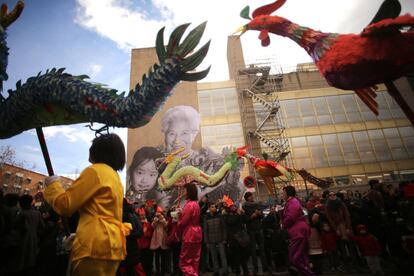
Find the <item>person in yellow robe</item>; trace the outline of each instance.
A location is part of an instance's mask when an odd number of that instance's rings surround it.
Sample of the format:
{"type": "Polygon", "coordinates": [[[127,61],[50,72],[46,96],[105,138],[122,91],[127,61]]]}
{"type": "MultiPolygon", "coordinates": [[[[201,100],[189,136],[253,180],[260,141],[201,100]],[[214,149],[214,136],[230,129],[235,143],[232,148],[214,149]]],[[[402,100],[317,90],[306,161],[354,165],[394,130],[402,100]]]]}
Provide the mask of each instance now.
{"type": "Polygon", "coordinates": [[[115,275],[120,262],[125,258],[126,252],[125,238],[131,227],[122,223],[123,188],[117,171],[122,170],[125,164],[125,148],[121,139],[115,134],[105,134],[94,139],[89,150],[89,160],[92,164],[83,171],[78,179],[65,191],[62,187],[58,176],[50,176],[45,179],[46,188],[44,194],[45,199],[52,207],[58,213],[62,216],[71,216],[74,212],[79,211],[80,217],[71,253],[71,275],[104,276],[115,275]]]}

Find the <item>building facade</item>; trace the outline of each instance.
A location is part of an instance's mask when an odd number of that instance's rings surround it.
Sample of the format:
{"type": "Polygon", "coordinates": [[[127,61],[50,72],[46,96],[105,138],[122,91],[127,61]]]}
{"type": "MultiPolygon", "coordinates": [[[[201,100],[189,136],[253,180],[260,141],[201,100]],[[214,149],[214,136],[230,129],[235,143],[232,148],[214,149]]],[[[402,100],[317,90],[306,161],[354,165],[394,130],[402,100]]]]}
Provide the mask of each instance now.
{"type": "MultiPolygon", "coordinates": [[[[284,74],[281,68],[274,69],[271,60],[267,65],[259,64],[245,64],[240,38],[229,36],[227,56],[230,80],[218,82],[190,83],[185,82],[178,85],[173,96],[167,101],[164,107],[149,124],[141,128],[128,130],[128,164],[131,164],[132,158],[137,149],[143,146],[155,146],[163,143],[163,138],[159,130],[160,121],[166,109],[176,105],[190,105],[199,111],[201,118],[200,132],[195,141],[195,147],[208,147],[219,153],[223,147],[247,145],[257,156],[266,151],[279,162],[296,169],[304,168],[318,178],[332,180],[332,189],[366,189],[368,180],[376,178],[384,182],[394,182],[414,178],[414,129],[401,109],[381,85],[378,90],[379,116],[375,116],[361,101],[353,91],[340,90],[329,86],[321,76],[313,64],[301,64],[293,71],[284,74]],[[263,80],[262,89],[256,85],[263,80]],[[252,85],[258,90],[252,91],[252,85]]],[[[157,60],[154,48],[132,50],[131,75],[131,88],[135,86],[143,73],[157,60]]],[[[294,182],[299,190],[316,188],[298,177],[294,182]]],[[[246,165],[241,176],[254,175],[254,171],[246,165]]],[[[268,194],[260,184],[257,188],[263,199],[268,194]]],[[[409,84],[404,89],[414,89],[409,84]]]]}
{"type": "MultiPolygon", "coordinates": [[[[39,192],[43,192],[44,188],[44,181],[47,176],[24,168],[9,164],[5,163],[0,166],[1,184],[1,188],[4,194],[8,193],[27,194],[34,196],[39,192]]],[[[72,184],[74,180],[66,177],[60,177],[61,181],[64,187],[68,187],[72,184]]]]}

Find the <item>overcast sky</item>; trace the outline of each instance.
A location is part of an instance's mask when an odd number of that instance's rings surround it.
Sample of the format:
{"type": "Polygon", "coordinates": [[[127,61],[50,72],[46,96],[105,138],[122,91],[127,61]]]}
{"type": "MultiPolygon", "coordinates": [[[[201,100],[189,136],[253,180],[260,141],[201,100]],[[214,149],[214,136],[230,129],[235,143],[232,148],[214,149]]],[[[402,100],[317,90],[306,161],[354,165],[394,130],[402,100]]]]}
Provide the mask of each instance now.
{"type": "MultiPolygon", "coordinates": [[[[25,0],[26,6],[21,16],[8,30],[8,44],[10,51],[8,72],[10,80],[5,83],[5,90],[15,87],[16,80],[22,80],[53,67],[65,67],[70,74],[88,74],[92,81],[104,83],[113,88],[123,91],[129,90],[130,56],[132,48],[154,47],[156,34],[161,27],[166,26],[165,39],[175,27],[184,23],[192,23],[191,28],[205,21],[209,21],[201,43],[211,39],[211,45],[207,57],[199,68],[203,69],[212,64],[211,72],[204,81],[228,80],[226,52],[227,36],[232,34],[236,29],[249,21],[239,17],[239,13],[248,4],[252,10],[271,1],[235,0],[156,0],[152,1],[140,0],[25,0]]],[[[383,0],[289,0],[275,13],[301,25],[327,32],[348,33],[359,33],[375,14],[383,0]]],[[[80,171],[88,165],[88,149],[94,134],[82,124],[69,126],[44,128],[49,151],[56,174],[72,174],[80,171]]],[[[249,32],[241,37],[245,60],[249,62],[270,58],[284,67],[294,67],[297,63],[311,61],[305,51],[290,40],[271,35],[271,45],[266,48],[261,47],[257,32],[249,32]]],[[[11,145],[16,151],[18,160],[35,165],[35,170],[46,174],[46,170],[34,130],[28,131],[9,139],[0,140],[0,146],[11,145]]],[[[401,0],[403,8],[402,13],[414,13],[414,0],[401,0]]],[[[116,129],[126,144],[127,129],[116,129]]],[[[13,8],[17,1],[3,1],[13,8]]],[[[125,169],[122,176],[124,182],[125,169]]]]}

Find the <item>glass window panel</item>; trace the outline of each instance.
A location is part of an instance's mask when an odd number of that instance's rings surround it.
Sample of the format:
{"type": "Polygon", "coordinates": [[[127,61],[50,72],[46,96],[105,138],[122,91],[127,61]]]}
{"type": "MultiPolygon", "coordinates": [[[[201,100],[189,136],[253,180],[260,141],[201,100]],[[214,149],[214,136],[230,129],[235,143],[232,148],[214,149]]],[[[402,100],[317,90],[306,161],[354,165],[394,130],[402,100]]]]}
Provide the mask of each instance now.
{"type": "Polygon", "coordinates": [[[330,115],[320,115],[322,116],[318,116],[318,121],[320,125],[327,125],[332,124],[332,119],[330,115]]]}
{"type": "Polygon", "coordinates": [[[288,127],[293,128],[301,127],[303,126],[301,118],[294,118],[288,117],[286,122],[287,122],[288,127]]]}
{"type": "Polygon", "coordinates": [[[312,100],[310,99],[301,99],[299,100],[298,101],[299,105],[302,116],[315,116],[315,112],[313,107],[312,100]]]}
{"type": "Polygon", "coordinates": [[[395,100],[387,93],[383,93],[383,95],[385,98],[390,108],[395,108],[399,107],[395,100]]]}
{"type": "Polygon", "coordinates": [[[332,114],[336,114],[345,113],[344,108],[343,110],[342,102],[341,102],[339,97],[337,96],[328,96],[330,97],[326,97],[326,99],[328,103],[330,109],[332,113],[332,114]]]}
{"type": "Polygon", "coordinates": [[[312,147],[310,148],[312,156],[312,157],[315,167],[325,167],[329,165],[328,160],[326,155],[325,150],[323,147],[312,147]]]}
{"type": "Polygon", "coordinates": [[[384,139],[384,136],[382,130],[368,130],[368,134],[371,139],[384,139]]]}
{"type": "Polygon", "coordinates": [[[339,146],[340,145],[327,145],[326,148],[328,156],[331,156],[342,155],[342,152],[339,146]]]}
{"type": "Polygon", "coordinates": [[[304,148],[293,148],[293,151],[295,158],[305,157],[309,157],[309,151],[307,147],[302,147],[304,148]]]}
{"type": "Polygon", "coordinates": [[[385,109],[380,109],[379,111],[378,120],[387,120],[392,118],[392,116],[389,110],[384,108],[385,109]]]}
{"type": "Polygon", "coordinates": [[[328,106],[328,103],[327,103],[325,98],[313,98],[313,101],[316,112],[319,115],[328,115],[330,114],[328,106]]]}
{"type": "Polygon", "coordinates": [[[408,154],[405,149],[401,147],[402,148],[393,148],[391,152],[394,160],[401,160],[406,159],[408,158],[408,154]]]}
{"type": "Polygon", "coordinates": [[[322,140],[321,136],[317,135],[315,136],[309,136],[307,137],[308,143],[308,145],[322,145],[322,140]]]}
{"type": "Polygon", "coordinates": [[[396,119],[401,118],[405,118],[405,115],[403,111],[399,108],[393,108],[395,109],[391,109],[392,117],[396,119]]]}
{"type": "Polygon", "coordinates": [[[379,161],[388,161],[392,160],[391,152],[388,150],[376,150],[376,154],[378,162],[379,161]]]}
{"type": "Polygon", "coordinates": [[[297,147],[306,146],[306,138],[304,137],[293,137],[295,138],[291,138],[292,144],[293,147],[297,147]]]}
{"type": "Polygon", "coordinates": [[[388,93],[387,92],[383,93],[385,92],[381,92],[377,93],[377,95],[376,100],[379,105],[379,109],[380,108],[388,109],[388,107],[384,94],[388,93]]]}
{"type": "Polygon", "coordinates": [[[333,115],[333,119],[334,123],[338,124],[342,123],[346,123],[347,121],[346,115],[341,113],[338,114],[334,113],[333,115]]]}
{"type": "Polygon", "coordinates": [[[389,145],[389,146],[393,151],[393,148],[398,148],[403,146],[402,140],[399,138],[388,138],[387,141],[389,145]]]}
{"type": "Polygon", "coordinates": [[[377,116],[371,111],[363,111],[365,112],[361,112],[362,117],[365,121],[372,120],[377,120],[377,116]]]}
{"type": "Polygon", "coordinates": [[[362,100],[358,97],[355,98],[362,113],[367,112],[365,111],[370,111],[370,110],[364,102],[362,102],[362,100]]]}
{"type": "Polygon", "coordinates": [[[317,121],[316,117],[312,116],[313,117],[303,117],[302,120],[303,118],[303,122],[304,126],[312,126],[317,125],[317,121]]]}
{"type": "Polygon", "coordinates": [[[284,108],[288,116],[292,116],[299,115],[299,109],[297,104],[297,100],[283,100],[285,101],[281,101],[280,103],[284,108]]]}
{"type": "Polygon", "coordinates": [[[407,138],[403,138],[404,143],[408,153],[411,158],[413,158],[414,156],[414,137],[405,137],[407,138]]]}
{"type": "Polygon", "coordinates": [[[326,135],[322,135],[324,143],[327,144],[338,144],[338,142],[337,135],[335,134],[324,134],[326,135]]]}
{"type": "Polygon", "coordinates": [[[357,153],[357,149],[355,144],[351,143],[353,144],[342,144],[342,148],[344,153],[357,153]]]}
{"type": "Polygon", "coordinates": [[[389,148],[385,140],[381,139],[382,140],[373,140],[371,141],[373,146],[375,150],[375,151],[379,152],[380,151],[388,151],[389,149],[389,148]]]}
{"type": "Polygon", "coordinates": [[[362,121],[360,112],[356,111],[355,111],[351,113],[347,113],[348,122],[353,123],[357,122],[361,122],[362,121]]]}
{"type": "Polygon", "coordinates": [[[344,157],[346,165],[347,164],[356,164],[360,163],[360,161],[359,154],[356,152],[346,152],[348,153],[344,153],[344,157]]]}
{"type": "Polygon", "coordinates": [[[340,98],[341,98],[346,111],[346,112],[351,113],[357,111],[359,111],[357,103],[355,100],[354,95],[341,95],[340,98]]]}
{"type": "Polygon", "coordinates": [[[328,159],[329,157],[329,162],[331,166],[338,166],[345,165],[345,162],[343,157],[338,155],[339,156],[329,156],[328,159]]]}
{"type": "Polygon", "coordinates": [[[383,130],[385,137],[390,138],[394,138],[399,137],[399,132],[398,134],[397,128],[386,128],[388,129],[383,129],[383,130]]]}
{"type": "Polygon", "coordinates": [[[414,136],[414,129],[411,125],[410,127],[400,127],[399,130],[402,137],[414,136]]]}
{"type": "Polygon", "coordinates": [[[357,144],[361,141],[366,141],[368,140],[368,136],[366,131],[360,131],[356,132],[353,132],[353,134],[355,141],[357,144]]]}
{"type": "Polygon", "coordinates": [[[359,150],[359,154],[362,162],[372,162],[376,160],[375,157],[375,156],[371,143],[368,141],[360,141],[362,142],[358,142],[357,145],[359,150]]]}
{"type": "Polygon", "coordinates": [[[310,158],[295,158],[295,166],[298,168],[308,168],[313,167],[312,163],[310,158]]]}
{"type": "Polygon", "coordinates": [[[338,133],[338,138],[339,140],[342,144],[347,143],[354,143],[354,141],[351,133],[338,133]]]}

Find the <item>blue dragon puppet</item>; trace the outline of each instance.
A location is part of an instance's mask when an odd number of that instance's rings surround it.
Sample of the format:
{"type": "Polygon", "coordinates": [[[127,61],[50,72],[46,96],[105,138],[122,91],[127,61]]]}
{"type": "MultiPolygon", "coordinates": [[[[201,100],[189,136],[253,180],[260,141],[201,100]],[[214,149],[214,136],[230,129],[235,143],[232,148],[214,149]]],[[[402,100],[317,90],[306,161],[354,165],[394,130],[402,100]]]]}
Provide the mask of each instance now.
{"type": "MultiPolygon", "coordinates": [[[[76,76],[64,72],[64,69],[51,69],[42,74],[29,78],[25,83],[17,82],[15,90],[8,90],[8,98],[0,94],[0,138],[3,139],[11,137],[30,129],[56,125],[63,125],[79,123],[101,123],[109,127],[119,127],[136,128],[144,125],[150,121],[152,117],[171,94],[173,87],[181,81],[195,81],[203,79],[209,72],[210,67],[200,72],[191,72],[202,62],[208,51],[210,41],[193,53],[199,43],[205,28],[206,21],[191,31],[181,42],[183,36],[189,24],[180,25],[171,33],[167,47],[164,43],[164,27],[159,31],[156,38],[156,48],[159,64],[154,64],[147,75],[142,76],[142,85],[138,85],[126,95],[124,93],[118,94],[116,89],[110,89],[98,84],[85,81],[88,77],[84,75],[76,76]]],[[[6,29],[20,16],[25,4],[20,0],[13,10],[9,12],[7,6],[3,3],[0,14],[0,87],[2,92],[2,82],[8,79],[6,71],[8,58],[8,50],[6,42],[6,29]]]]}

